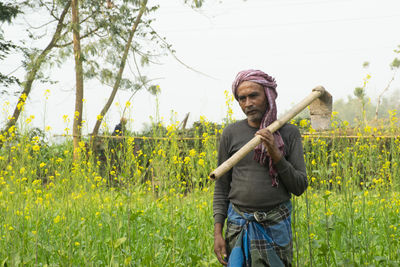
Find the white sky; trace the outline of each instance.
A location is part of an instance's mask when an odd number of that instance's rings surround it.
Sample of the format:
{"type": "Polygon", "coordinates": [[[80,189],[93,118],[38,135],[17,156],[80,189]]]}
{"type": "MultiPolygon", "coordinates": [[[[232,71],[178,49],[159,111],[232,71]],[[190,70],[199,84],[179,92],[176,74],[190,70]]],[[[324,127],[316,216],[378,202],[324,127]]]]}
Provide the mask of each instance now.
{"type": "MultiPolygon", "coordinates": [[[[197,121],[201,114],[211,121],[220,122],[226,113],[224,91],[229,90],[236,73],[241,70],[250,68],[261,69],[277,79],[278,87],[278,113],[282,113],[310,93],[313,87],[322,85],[337,99],[351,95],[355,87],[362,85],[363,78],[369,73],[372,77],[367,87],[367,94],[375,99],[391,78],[392,72],[389,67],[396,55],[393,51],[400,43],[399,27],[400,23],[400,0],[227,0],[220,2],[212,0],[207,0],[205,6],[199,11],[194,11],[179,0],[150,1],[150,5],[158,2],[161,6],[156,15],[156,20],[153,27],[172,44],[178,58],[193,68],[215,78],[213,79],[189,70],[170,56],[159,59],[163,64],[149,68],[144,71],[149,78],[157,78],[162,91],[159,97],[159,112],[165,123],[169,124],[171,111],[177,112],[175,119],[182,120],[186,113],[190,112],[189,122],[197,121]],[[370,67],[366,70],[361,67],[364,61],[370,62],[370,67]]],[[[27,109],[27,115],[35,114],[35,126],[51,125],[54,133],[61,133],[66,126],[61,117],[66,114],[72,117],[74,106],[74,66],[71,62],[62,71],[54,71],[54,78],[59,80],[59,84],[48,86],[35,83],[27,109]],[[50,89],[51,93],[45,107],[43,95],[46,89],[50,89]]],[[[95,82],[86,82],[85,87],[85,118],[87,122],[87,132],[92,130],[97,115],[103,106],[111,90],[95,82]]],[[[142,91],[133,98],[130,113],[130,129],[141,130],[143,122],[150,122],[149,116],[156,116],[156,102],[154,97],[142,91]]],[[[114,104],[107,118],[111,129],[119,120],[122,109],[114,104]]],[[[123,105],[130,96],[130,93],[120,92],[115,100],[123,105]]],[[[20,63],[11,61],[0,68],[3,73],[10,71],[20,63]]],[[[389,90],[400,89],[400,72],[389,90]]],[[[238,106],[235,102],[234,117],[239,118],[244,117],[238,106]]],[[[18,38],[18,32],[6,31],[5,38],[18,38]]],[[[16,98],[9,97],[9,102],[14,103],[16,98]]],[[[128,66],[124,73],[128,75],[130,71],[128,66]]],[[[72,128],[72,122],[68,126],[72,128]]]]}

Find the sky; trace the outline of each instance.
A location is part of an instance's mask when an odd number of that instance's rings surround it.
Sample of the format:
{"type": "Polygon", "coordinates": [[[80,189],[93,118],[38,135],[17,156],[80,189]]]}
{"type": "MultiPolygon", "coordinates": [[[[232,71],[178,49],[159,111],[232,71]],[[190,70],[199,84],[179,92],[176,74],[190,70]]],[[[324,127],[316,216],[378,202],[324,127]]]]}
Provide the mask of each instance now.
{"type": "MultiPolygon", "coordinates": [[[[370,74],[371,78],[366,88],[367,94],[374,101],[390,80],[393,74],[389,66],[397,54],[392,51],[400,45],[399,27],[400,23],[400,0],[230,0],[220,1],[208,0],[200,10],[194,10],[180,0],[150,0],[149,4],[161,4],[155,15],[154,29],[172,45],[177,57],[184,65],[171,56],[159,58],[160,64],[143,69],[143,73],[157,82],[161,89],[160,95],[156,98],[143,91],[133,96],[128,114],[130,130],[137,131],[143,129],[143,124],[151,121],[150,117],[163,119],[165,125],[182,120],[190,111],[189,124],[204,116],[207,120],[219,123],[226,115],[227,109],[224,91],[230,91],[232,82],[236,74],[243,69],[260,69],[274,77],[278,85],[278,114],[282,114],[309,94],[315,86],[322,85],[332,94],[335,100],[352,95],[354,88],[362,85],[364,76],[370,74]],[[367,70],[362,67],[365,61],[371,63],[367,70]]],[[[52,78],[60,82],[54,85],[35,83],[26,108],[25,118],[32,114],[36,117],[31,124],[40,128],[51,127],[54,134],[63,133],[66,127],[72,129],[72,122],[64,122],[63,115],[72,117],[75,99],[74,90],[75,82],[73,61],[58,70],[52,70],[52,78]],[[43,97],[47,89],[50,93],[43,97]]],[[[95,81],[85,82],[84,105],[85,133],[90,132],[111,90],[95,81]]],[[[106,120],[111,129],[120,119],[124,105],[131,95],[126,92],[119,92],[106,120]]],[[[5,38],[16,40],[22,35],[14,26],[5,30],[5,38]]],[[[4,74],[18,67],[18,60],[8,60],[0,69],[4,74]]],[[[235,119],[245,118],[235,101],[233,107],[235,119]]],[[[400,87],[400,73],[398,73],[388,93],[400,87]]],[[[12,107],[17,98],[9,96],[7,100],[12,107]]],[[[3,102],[2,124],[5,115],[3,102]]],[[[129,65],[124,74],[129,75],[129,65]]]]}

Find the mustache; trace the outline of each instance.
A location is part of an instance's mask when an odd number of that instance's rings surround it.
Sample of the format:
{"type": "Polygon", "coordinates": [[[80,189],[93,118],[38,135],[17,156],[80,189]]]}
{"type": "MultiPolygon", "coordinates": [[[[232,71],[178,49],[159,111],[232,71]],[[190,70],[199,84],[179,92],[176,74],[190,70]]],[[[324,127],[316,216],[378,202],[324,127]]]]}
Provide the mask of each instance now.
{"type": "MultiPolygon", "coordinates": [[[[259,109],[255,106],[248,106],[250,107],[246,107],[244,110],[245,113],[253,111],[258,111],[262,112],[264,110],[259,109]]],[[[269,111],[269,107],[268,104],[265,110],[265,112],[268,112],[269,111]]]]}
{"type": "Polygon", "coordinates": [[[258,109],[254,107],[247,107],[249,108],[245,108],[244,112],[247,114],[248,113],[254,111],[258,111],[258,109]]]}

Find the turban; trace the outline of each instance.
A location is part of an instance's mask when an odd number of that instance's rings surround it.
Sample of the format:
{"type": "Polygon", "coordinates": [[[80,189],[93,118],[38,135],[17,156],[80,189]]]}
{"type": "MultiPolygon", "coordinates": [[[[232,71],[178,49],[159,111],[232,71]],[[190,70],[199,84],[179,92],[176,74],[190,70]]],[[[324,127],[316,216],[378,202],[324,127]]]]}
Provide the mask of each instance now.
{"type": "MultiPolygon", "coordinates": [[[[232,85],[232,91],[237,101],[238,100],[237,91],[238,87],[242,82],[247,81],[253,82],[259,84],[263,86],[266,98],[267,98],[268,104],[260,125],[260,129],[266,128],[268,126],[277,119],[277,109],[275,99],[277,98],[277,94],[276,89],[277,85],[275,79],[263,72],[259,70],[245,70],[238,73],[232,85]]],[[[267,149],[262,142],[255,149],[255,154],[254,159],[261,164],[265,165],[268,157],[269,163],[269,173],[272,179],[272,186],[278,186],[277,173],[272,161],[271,157],[269,157],[267,149]]],[[[275,141],[279,149],[284,156],[284,144],[280,133],[277,131],[273,133],[275,141]]]]}

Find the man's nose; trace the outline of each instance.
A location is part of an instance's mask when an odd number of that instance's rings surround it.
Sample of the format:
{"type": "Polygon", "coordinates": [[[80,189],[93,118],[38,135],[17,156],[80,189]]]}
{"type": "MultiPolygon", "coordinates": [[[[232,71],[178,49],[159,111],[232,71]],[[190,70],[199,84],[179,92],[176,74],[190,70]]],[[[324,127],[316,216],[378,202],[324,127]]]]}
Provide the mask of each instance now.
{"type": "Polygon", "coordinates": [[[253,103],[249,97],[247,97],[245,101],[245,107],[248,107],[253,105],[253,103]]]}

